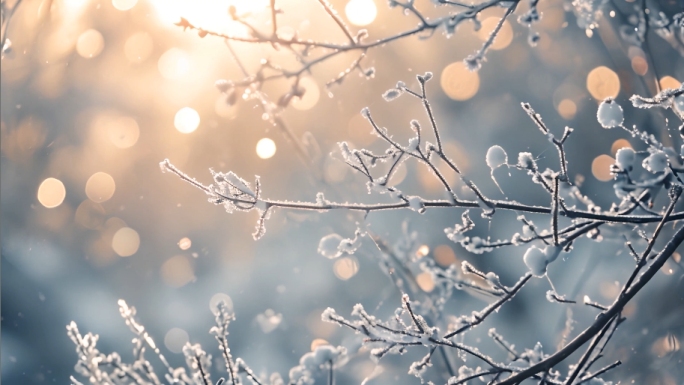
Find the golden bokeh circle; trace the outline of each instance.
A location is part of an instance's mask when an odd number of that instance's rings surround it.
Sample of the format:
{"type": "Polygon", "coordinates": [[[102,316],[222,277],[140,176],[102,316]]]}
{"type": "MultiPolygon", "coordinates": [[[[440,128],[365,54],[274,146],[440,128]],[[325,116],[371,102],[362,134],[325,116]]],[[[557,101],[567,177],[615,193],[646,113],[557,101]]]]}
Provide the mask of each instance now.
{"type": "Polygon", "coordinates": [[[119,256],[124,257],[128,257],[134,255],[137,251],[140,245],[140,238],[138,234],[134,229],[127,227],[123,227],[117,230],[112,239],[112,248],[119,256]]]}
{"type": "Polygon", "coordinates": [[[54,208],[60,206],[64,200],[66,195],[66,190],[64,184],[59,179],[53,178],[46,178],[39,186],[37,196],[38,201],[46,208],[54,208]]]}
{"type": "Polygon", "coordinates": [[[601,101],[609,97],[615,98],[618,94],[620,90],[620,81],[618,76],[614,71],[607,67],[603,66],[599,66],[590,71],[587,77],[586,86],[591,95],[597,100],[601,101]]]}
{"type": "Polygon", "coordinates": [[[576,115],[577,109],[576,103],[570,99],[562,99],[558,106],[558,112],[564,119],[569,120],[573,119],[576,115]]]}
{"type": "Polygon", "coordinates": [[[343,257],[336,260],[333,267],[334,274],[341,280],[347,280],[354,276],[358,271],[359,268],[357,260],[353,257],[343,257]]]}
{"type": "Polygon", "coordinates": [[[592,162],[592,173],[597,180],[604,181],[609,181],[613,179],[613,177],[610,172],[610,166],[615,163],[615,159],[608,155],[602,154],[595,158],[592,162]]]}
{"type": "Polygon", "coordinates": [[[472,72],[467,69],[464,63],[459,61],[450,64],[444,68],[441,74],[440,83],[441,87],[448,97],[454,100],[463,101],[472,98],[477,92],[479,88],[480,82],[479,76],[477,72],[472,72]]]}
{"type": "Polygon", "coordinates": [[[85,191],[88,198],[94,202],[99,203],[109,200],[113,195],[116,188],[116,184],[112,176],[103,172],[96,172],[86,181],[85,191]]]}
{"type": "Polygon", "coordinates": [[[97,56],[101,53],[104,48],[104,39],[102,34],[98,31],[94,29],[90,29],[85,31],[78,37],[76,47],[77,52],[81,57],[86,58],[93,58],[97,56]]]}

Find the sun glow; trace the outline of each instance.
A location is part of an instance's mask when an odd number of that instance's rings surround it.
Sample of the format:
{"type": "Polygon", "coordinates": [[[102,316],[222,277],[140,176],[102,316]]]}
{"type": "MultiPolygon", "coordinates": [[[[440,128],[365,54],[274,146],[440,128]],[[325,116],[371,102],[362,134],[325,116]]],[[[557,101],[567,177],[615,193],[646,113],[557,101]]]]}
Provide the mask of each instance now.
{"type": "Polygon", "coordinates": [[[234,34],[246,34],[247,30],[243,25],[232,20],[229,11],[230,7],[235,7],[235,11],[238,16],[247,16],[265,11],[269,5],[269,0],[232,0],[219,2],[211,0],[150,0],[153,6],[159,19],[164,23],[170,25],[179,21],[181,17],[186,19],[191,23],[197,26],[213,31],[225,33],[228,32],[234,34]]]}
{"type": "Polygon", "coordinates": [[[357,26],[365,26],[371,24],[375,19],[377,15],[377,8],[373,0],[350,0],[345,7],[345,13],[349,22],[357,26]]]}

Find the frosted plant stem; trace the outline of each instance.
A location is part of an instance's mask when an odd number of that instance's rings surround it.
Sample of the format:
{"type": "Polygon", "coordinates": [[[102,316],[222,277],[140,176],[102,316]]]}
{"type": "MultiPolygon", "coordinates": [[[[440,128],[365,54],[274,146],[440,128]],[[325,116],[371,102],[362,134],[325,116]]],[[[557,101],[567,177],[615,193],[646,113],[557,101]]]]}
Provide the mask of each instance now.
{"type": "MultiPolygon", "coordinates": [[[[542,371],[548,370],[564,360],[603,329],[603,327],[617,315],[632,298],[651,280],[684,240],[684,226],[681,226],[675,233],[658,255],[655,257],[653,262],[643,274],[637,278],[630,287],[624,286],[621,294],[609,308],[598,315],[594,323],[588,327],[569,343],[557,352],[538,363],[524,370],[513,375],[496,385],[513,385],[542,371]]],[[[675,194],[668,210],[672,207],[681,194],[681,188],[677,188],[675,194]]],[[[662,222],[666,222],[667,216],[663,216],[662,222]]]]}

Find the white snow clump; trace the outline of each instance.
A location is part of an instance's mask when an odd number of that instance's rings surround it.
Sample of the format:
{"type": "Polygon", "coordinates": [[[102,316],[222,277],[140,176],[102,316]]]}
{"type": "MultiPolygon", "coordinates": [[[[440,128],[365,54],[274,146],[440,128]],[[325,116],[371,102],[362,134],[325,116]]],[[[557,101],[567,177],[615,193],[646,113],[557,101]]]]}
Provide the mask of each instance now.
{"type": "Polygon", "coordinates": [[[668,156],[663,152],[659,151],[653,153],[642,162],[643,168],[652,173],[664,172],[668,166],[668,156]]]}
{"type": "Polygon", "coordinates": [[[609,97],[604,100],[599,106],[597,113],[597,117],[598,121],[604,129],[608,129],[619,126],[623,123],[624,119],[623,111],[620,105],[617,104],[613,99],[609,97]]]}
{"type": "Polygon", "coordinates": [[[631,170],[635,160],[636,153],[633,149],[628,147],[620,148],[616,153],[616,163],[618,167],[623,170],[631,170]]]}
{"type": "Polygon", "coordinates": [[[559,246],[549,246],[543,249],[540,249],[535,246],[531,246],[524,254],[524,263],[535,277],[543,277],[546,273],[547,265],[556,260],[562,248],[559,246]]]}

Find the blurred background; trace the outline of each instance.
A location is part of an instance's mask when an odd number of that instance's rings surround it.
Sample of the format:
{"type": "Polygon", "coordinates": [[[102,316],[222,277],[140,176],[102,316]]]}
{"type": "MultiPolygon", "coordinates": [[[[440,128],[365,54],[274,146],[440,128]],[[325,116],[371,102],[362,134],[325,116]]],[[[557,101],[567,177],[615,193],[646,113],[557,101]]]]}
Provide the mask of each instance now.
{"type": "MultiPolygon", "coordinates": [[[[207,202],[203,193],[158,168],[164,158],[207,185],[211,180],[209,169],[233,171],[250,182],[259,174],[266,198],[314,201],[318,190],[334,201],[380,202],[388,197],[367,194],[364,180],[340,161],[336,142],[346,140],[354,148],[386,149],[358,112],[367,105],[376,120],[402,142],[410,137],[409,119],[427,122],[419,101],[405,97],[387,104],[380,95],[400,79],[416,90],[415,74],[436,73],[427,88],[449,155],[490,198],[505,198],[493,182],[483,154],[494,143],[504,147],[512,164],[521,150],[534,153],[542,167],[557,167],[557,153],[519,106],[528,101],[558,136],[566,125],[576,128],[567,145],[571,177],[593,201],[607,210],[615,200],[609,170],[616,150],[625,146],[644,149],[623,131],[601,129],[596,120],[597,102],[611,95],[625,108],[626,122],[652,132],[678,147],[677,120],[672,112],[636,111],[626,101],[631,94],[654,95],[656,80],[664,88],[676,88],[684,78],[684,58],[670,44],[651,33],[648,56],[642,48],[627,45],[618,31],[630,1],[615,0],[602,26],[588,34],[561,0],[540,1],[543,18],[535,27],[541,38],[534,49],[527,44],[528,30],[511,18],[503,27],[480,72],[468,73],[461,60],[479,48],[505,11],[502,7],[484,11],[479,32],[465,22],[449,40],[440,31],[428,39],[407,38],[370,51],[363,63],[377,71],[370,80],[352,73],[342,85],[324,86],[358,56],[347,53],[316,67],[301,81],[306,93],[282,114],[297,137],[309,132],[323,155],[313,167],[304,164],[278,129],[262,118],[263,110],[253,99],[230,105],[214,86],[215,80],[243,78],[223,40],[175,27],[181,16],[209,30],[246,35],[245,27],[231,20],[227,10],[232,4],[264,31],[270,30],[267,0],[186,1],[182,0],[23,0],[5,32],[12,45],[2,57],[1,117],[2,383],[7,384],[67,384],[77,358],[64,326],[75,320],[82,332],[99,333],[102,352],[116,351],[131,361],[131,334],[118,313],[118,298],[138,308],[138,316],[172,364],[181,365],[184,342],[200,343],[215,356],[220,356],[208,331],[214,321],[210,308],[223,299],[233,307],[237,319],[231,326],[231,349],[258,373],[287,372],[302,355],[323,342],[354,347],[359,337],[319,319],[328,305],[346,317],[358,301],[374,314],[387,317],[400,303],[400,294],[378,267],[378,250],[368,241],[356,255],[329,261],[316,253],[319,238],[334,232],[351,238],[361,215],[345,212],[316,213],[276,211],[267,222],[265,237],[253,241],[256,212],[229,214],[207,202]]],[[[684,270],[677,254],[626,310],[628,319],[607,351],[605,365],[619,358],[626,364],[606,377],[626,383],[677,385],[684,376],[680,343],[684,338],[684,270]]],[[[401,240],[404,223],[417,234],[414,253],[444,266],[466,260],[482,270],[496,272],[511,286],[526,269],[521,259],[526,248],[511,248],[474,256],[446,238],[443,229],[460,222],[461,209],[372,213],[366,220],[371,229],[391,245],[401,240]]],[[[496,357],[505,357],[485,337],[492,326],[523,350],[540,341],[548,354],[556,348],[570,312],[579,332],[597,315],[590,309],[552,304],[543,299],[549,283],[538,279],[466,339],[496,357]]],[[[559,291],[577,300],[585,294],[601,304],[611,303],[634,265],[619,236],[601,241],[579,240],[574,251],[548,273],[559,291]]],[[[372,40],[414,27],[416,20],[380,0],[330,1],[354,30],[367,27],[372,40]]],[[[346,41],[315,0],[278,0],[280,31],[324,41],[346,41]]],[[[409,363],[426,353],[417,350],[406,357],[389,357],[376,366],[365,353],[354,354],[338,380],[357,384],[370,375],[375,383],[418,383],[406,374],[409,363]]],[[[390,182],[401,190],[428,198],[443,198],[438,180],[422,165],[406,162],[390,182]]],[[[545,204],[551,198],[522,172],[499,169],[493,173],[507,197],[526,203],[545,204]]],[[[262,58],[296,68],[290,52],[271,45],[232,44],[247,68],[255,68],[262,58]]],[[[476,235],[504,239],[521,230],[514,213],[498,212],[491,223],[472,213],[477,222],[476,235]]],[[[447,314],[461,315],[486,306],[489,300],[458,291],[447,305],[447,314]]],[[[273,83],[264,91],[275,98],[288,90],[288,82],[273,83]]],[[[682,10],[675,0],[658,4],[669,17],[682,10]]],[[[429,0],[416,3],[428,15],[443,14],[429,0]]],[[[417,281],[424,292],[435,288],[428,274],[417,281]]],[[[435,363],[434,380],[444,382],[442,365],[435,363]]],[[[459,192],[462,187],[454,174],[446,176],[459,192]]],[[[547,219],[528,216],[543,228],[547,219]]]]}

